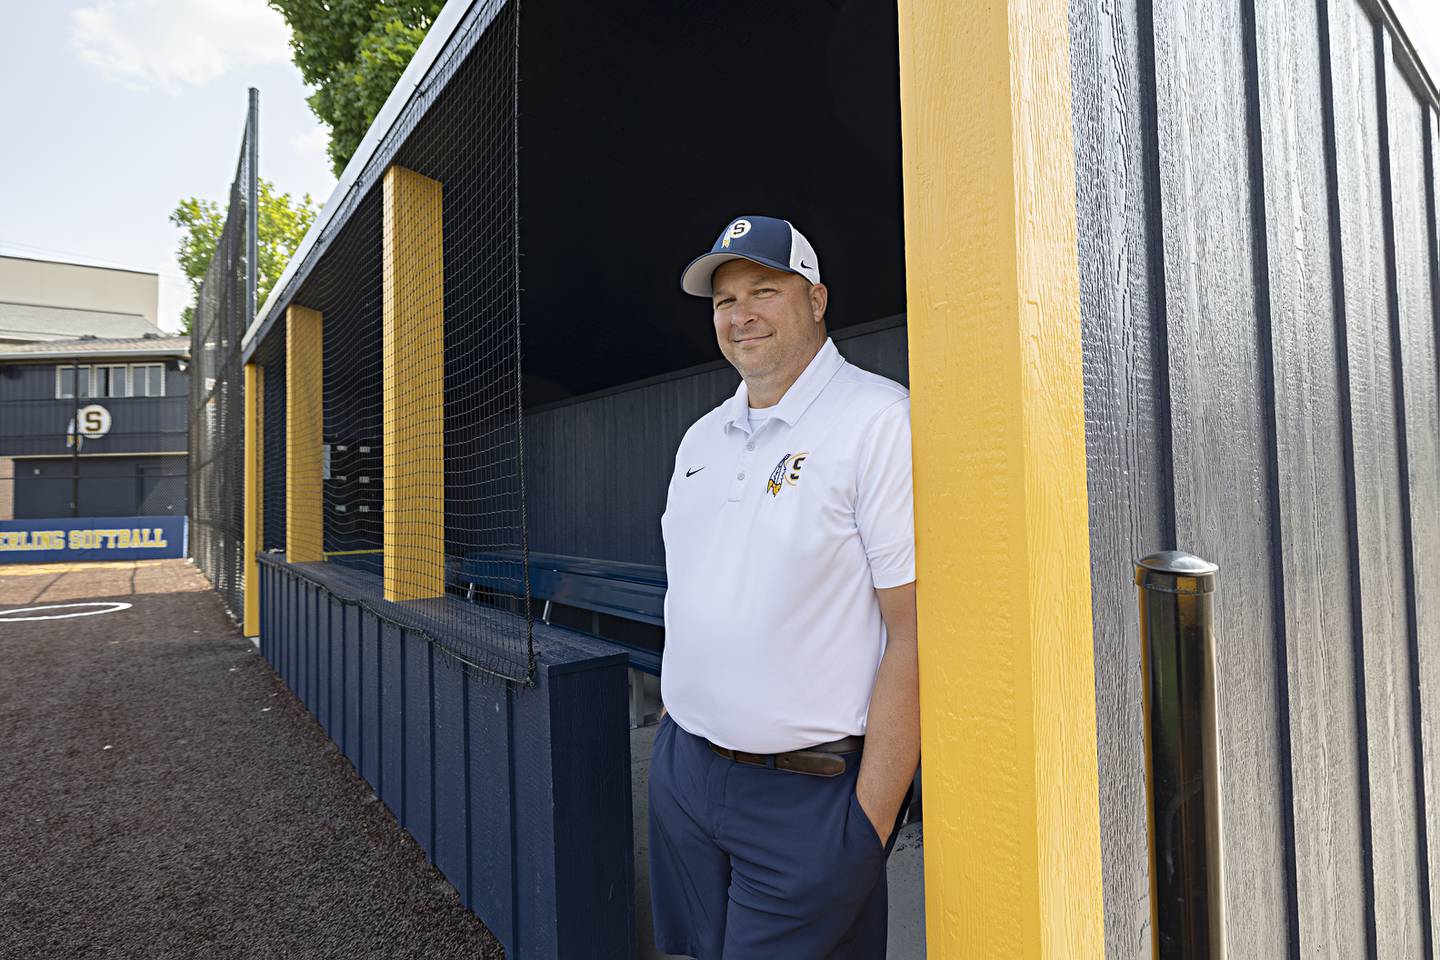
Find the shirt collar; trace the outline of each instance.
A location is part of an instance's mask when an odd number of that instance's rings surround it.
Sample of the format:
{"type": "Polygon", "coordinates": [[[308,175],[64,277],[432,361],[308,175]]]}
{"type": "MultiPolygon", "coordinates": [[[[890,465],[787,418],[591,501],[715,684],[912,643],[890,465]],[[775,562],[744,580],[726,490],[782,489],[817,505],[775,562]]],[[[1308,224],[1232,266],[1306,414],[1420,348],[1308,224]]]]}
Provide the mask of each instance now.
{"type": "MultiPolygon", "coordinates": [[[[829,337],[801,374],[772,409],[771,419],[783,420],[788,426],[794,426],[834,376],[846,362],[829,337]]],[[[748,389],[743,378],[734,395],[726,402],[722,422],[722,430],[728,430],[732,425],[748,431],[749,418],[748,407],[748,389]]]]}

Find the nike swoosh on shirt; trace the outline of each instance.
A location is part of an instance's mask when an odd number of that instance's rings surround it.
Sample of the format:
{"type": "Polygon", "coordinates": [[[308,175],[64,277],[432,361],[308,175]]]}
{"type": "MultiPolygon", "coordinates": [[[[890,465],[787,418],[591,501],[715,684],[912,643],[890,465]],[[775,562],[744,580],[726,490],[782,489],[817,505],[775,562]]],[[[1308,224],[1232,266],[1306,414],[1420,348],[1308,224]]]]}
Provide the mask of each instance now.
{"type": "Polygon", "coordinates": [[[686,475],[687,478],[700,471],[704,469],[704,466],[687,470],[686,475]]]}

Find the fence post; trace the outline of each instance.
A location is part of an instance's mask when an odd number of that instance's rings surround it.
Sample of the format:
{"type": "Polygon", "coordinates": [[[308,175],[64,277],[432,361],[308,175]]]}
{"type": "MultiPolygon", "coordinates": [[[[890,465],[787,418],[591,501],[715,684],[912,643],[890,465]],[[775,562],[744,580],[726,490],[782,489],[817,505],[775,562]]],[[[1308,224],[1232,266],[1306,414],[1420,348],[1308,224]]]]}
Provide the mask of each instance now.
{"type": "Polygon", "coordinates": [[[1153,920],[1156,956],[1165,960],[1222,960],[1226,954],[1213,609],[1216,565],[1183,551],[1162,551],[1136,561],[1134,577],[1139,597],[1149,818],[1153,920]]]}
{"type": "Polygon", "coordinates": [[[400,601],[438,597],[444,595],[444,310],[442,184],[405,168],[391,166],[385,173],[383,184],[382,408],[383,412],[383,560],[385,600],[400,601]]]}
{"type": "Polygon", "coordinates": [[[286,418],[286,560],[291,563],[323,561],[323,442],[323,321],[320,312],[292,304],[286,310],[286,365],[287,387],[286,418]]]}
{"type": "Polygon", "coordinates": [[[263,527],[263,395],[264,369],[255,363],[247,363],[244,368],[244,520],[242,574],[243,592],[243,634],[248,637],[259,636],[259,588],[256,555],[261,548],[261,531],[263,527]]]}

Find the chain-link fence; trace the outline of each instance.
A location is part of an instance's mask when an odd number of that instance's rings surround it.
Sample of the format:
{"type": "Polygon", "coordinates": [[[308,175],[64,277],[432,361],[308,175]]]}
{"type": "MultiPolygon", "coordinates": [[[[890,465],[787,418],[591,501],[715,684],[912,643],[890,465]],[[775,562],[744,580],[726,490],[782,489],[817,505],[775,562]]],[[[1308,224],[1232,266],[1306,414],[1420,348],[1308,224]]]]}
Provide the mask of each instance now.
{"type": "Polygon", "coordinates": [[[240,616],[243,602],[243,469],[244,411],[241,339],[255,311],[256,214],[258,96],[253,89],[235,176],[230,187],[227,214],[216,251],[202,282],[192,324],[190,435],[190,479],[191,555],[235,616],[240,616]]]}

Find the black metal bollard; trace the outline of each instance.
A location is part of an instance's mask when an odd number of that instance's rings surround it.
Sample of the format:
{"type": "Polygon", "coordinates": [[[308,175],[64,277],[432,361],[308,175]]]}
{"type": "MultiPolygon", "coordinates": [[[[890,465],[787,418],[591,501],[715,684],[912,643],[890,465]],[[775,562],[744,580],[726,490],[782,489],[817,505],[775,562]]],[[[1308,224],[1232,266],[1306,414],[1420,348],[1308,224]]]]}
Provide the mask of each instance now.
{"type": "Polygon", "coordinates": [[[1146,764],[1148,777],[1152,899],[1156,954],[1160,960],[1221,960],[1225,955],[1224,898],[1215,660],[1212,602],[1217,566],[1183,551],[1162,551],[1136,562],[1134,583],[1138,586],[1144,695],[1146,764]]]}

